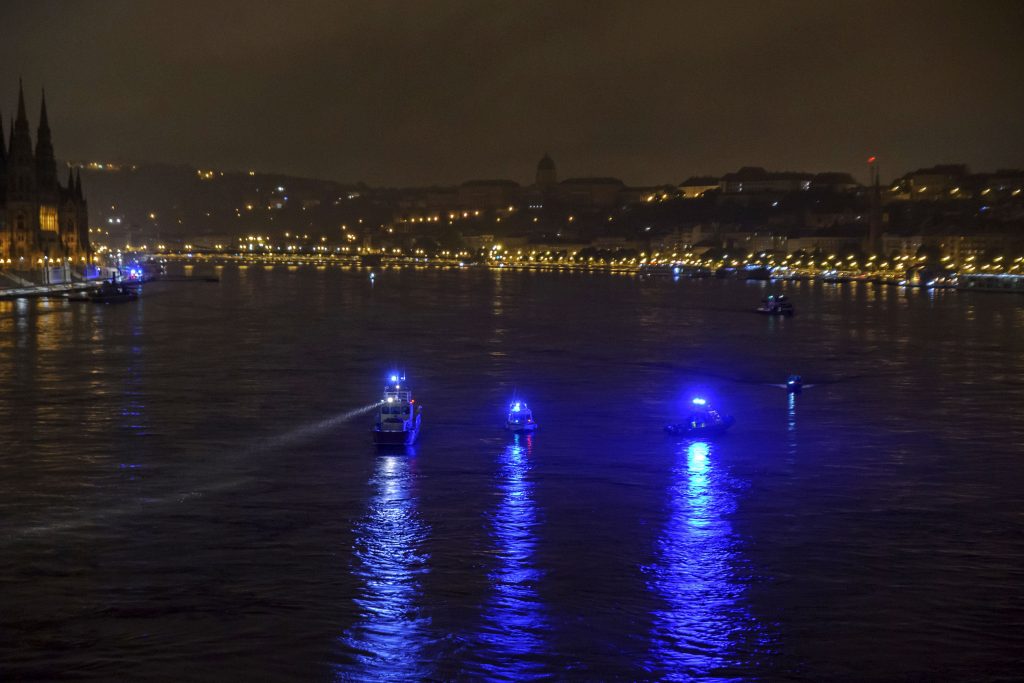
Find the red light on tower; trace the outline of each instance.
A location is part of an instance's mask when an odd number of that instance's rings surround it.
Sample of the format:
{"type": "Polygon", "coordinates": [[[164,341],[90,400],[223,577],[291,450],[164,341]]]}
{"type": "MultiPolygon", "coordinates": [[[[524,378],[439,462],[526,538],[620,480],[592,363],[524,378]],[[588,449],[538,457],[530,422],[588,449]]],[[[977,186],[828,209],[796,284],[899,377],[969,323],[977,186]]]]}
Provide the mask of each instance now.
{"type": "Polygon", "coordinates": [[[872,156],[867,159],[867,163],[869,164],[873,164],[875,163],[877,159],[876,156],[872,156]]]}

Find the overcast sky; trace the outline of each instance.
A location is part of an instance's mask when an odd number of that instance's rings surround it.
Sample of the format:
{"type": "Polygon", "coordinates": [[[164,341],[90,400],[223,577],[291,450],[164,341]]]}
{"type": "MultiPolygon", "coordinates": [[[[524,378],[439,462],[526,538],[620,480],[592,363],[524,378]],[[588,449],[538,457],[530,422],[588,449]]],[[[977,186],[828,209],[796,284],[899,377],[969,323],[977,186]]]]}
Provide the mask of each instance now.
{"type": "Polygon", "coordinates": [[[561,175],[611,175],[633,184],[676,183],[693,174],[718,174],[749,164],[780,170],[847,170],[864,179],[864,159],[877,153],[885,177],[927,164],[964,161],[976,170],[1024,166],[1024,2],[858,2],[810,0],[744,2],[496,0],[246,2],[105,0],[66,2],[4,0],[0,5],[0,109],[8,135],[20,75],[24,79],[34,136],[41,87],[45,86],[57,155],[63,159],[167,161],[228,169],[256,169],[383,185],[453,183],[472,178],[509,178],[528,183],[540,155],[549,150],[561,175]]]}

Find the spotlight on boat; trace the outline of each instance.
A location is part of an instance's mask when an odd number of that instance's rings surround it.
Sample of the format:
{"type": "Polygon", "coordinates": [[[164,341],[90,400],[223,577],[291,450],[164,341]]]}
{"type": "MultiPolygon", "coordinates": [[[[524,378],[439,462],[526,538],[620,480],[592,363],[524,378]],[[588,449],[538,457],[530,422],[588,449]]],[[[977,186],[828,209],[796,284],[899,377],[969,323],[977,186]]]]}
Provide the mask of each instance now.
{"type": "Polygon", "coordinates": [[[506,421],[506,429],[513,432],[520,433],[526,433],[533,432],[538,426],[533,417],[532,412],[525,401],[516,400],[510,403],[506,421]]]}
{"type": "Polygon", "coordinates": [[[787,391],[790,393],[801,393],[802,389],[802,378],[798,375],[790,375],[787,380],[786,385],[787,391]]]}
{"type": "Polygon", "coordinates": [[[702,438],[724,434],[734,423],[734,418],[729,415],[724,415],[710,405],[704,397],[696,397],[691,400],[692,405],[689,414],[685,417],[685,421],[667,425],[665,429],[667,433],[695,438],[702,438]]]}

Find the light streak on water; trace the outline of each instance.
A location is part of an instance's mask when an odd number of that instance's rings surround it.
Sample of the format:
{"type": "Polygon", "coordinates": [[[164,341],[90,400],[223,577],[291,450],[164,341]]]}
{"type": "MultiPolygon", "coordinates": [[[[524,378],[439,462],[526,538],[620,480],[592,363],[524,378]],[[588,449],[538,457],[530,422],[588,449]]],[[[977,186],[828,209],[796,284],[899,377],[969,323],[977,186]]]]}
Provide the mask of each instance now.
{"type": "Polygon", "coordinates": [[[375,402],[307,425],[306,425],[277,436],[268,438],[261,443],[250,448],[250,452],[274,450],[309,439],[323,432],[338,426],[356,417],[367,414],[379,406],[381,402],[375,402]]]}
{"type": "MultiPolygon", "coordinates": [[[[30,525],[15,530],[7,538],[14,540],[19,537],[37,536],[48,533],[79,529],[100,524],[131,514],[142,514],[159,506],[188,503],[210,494],[238,488],[253,481],[253,476],[246,475],[226,480],[202,483],[191,489],[154,497],[134,498],[125,503],[98,510],[80,509],[62,519],[50,521],[44,524],[30,525]]],[[[234,457],[238,458],[278,450],[311,438],[374,410],[380,403],[374,403],[335,415],[289,431],[283,434],[263,440],[239,451],[234,457]]],[[[134,465],[123,463],[120,467],[124,469],[134,469],[134,465]]]]}
{"type": "Polygon", "coordinates": [[[715,462],[712,444],[692,441],[681,453],[682,460],[675,467],[669,493],[670,518],[658,543],[656,564],[649,568],[653,577],[648,585],[664,603],[664,608],[653,614],[649,668],[662,680],[687,681],[702,677],[729,677],[744,658],[737,651],[743,647],[743,641],[757,638],[758,625],[747,609],[744,600],[744,588],[738,575],[742,564],[738,539],[728,518],[735,509],[734,485],[715,462]]]}
{"type": "Polygon", "coordinates": [[[545,635],[550,626],[544,615],[536,587],[543,573],[535,565],[536,530],[539,523],[533,492],[534,484],[530,477],[533,436],[518,434],[501,455],[498,488],[503,496],[491,519],[491,535],[494,542],[498,566],[489,576],[492,594],[484,609],[484,629],[481,634],[484,668],[488,679],[521,681],[542,676],[545,670],[540,659],[547,650],[545,635]]]}
{"type": "Polygon", "coordinates": [[[787,438],[788,462],[794,464],[797,451],[798,436],[797,427],[797,402],[796,393],[790,391],[787,395],[787,438]]]}
{"type": "Polygon", "coordinates": [[[422,614],[418,605],[421,594],[420,577],[428,571],[428,557],[422,549],[430,529],[420,518],[415,490],[414,457],[410,454],[380,455],[371,482],[374,492],[365,514],[356,527],[354,575],[362,582],[355,600],[358,611],[357,623],[339,640],[354,652],[354,662],[336,672],[338,680],[381,681],[425,680],[425,664],[421,652],[430,620],[422,614]]]}

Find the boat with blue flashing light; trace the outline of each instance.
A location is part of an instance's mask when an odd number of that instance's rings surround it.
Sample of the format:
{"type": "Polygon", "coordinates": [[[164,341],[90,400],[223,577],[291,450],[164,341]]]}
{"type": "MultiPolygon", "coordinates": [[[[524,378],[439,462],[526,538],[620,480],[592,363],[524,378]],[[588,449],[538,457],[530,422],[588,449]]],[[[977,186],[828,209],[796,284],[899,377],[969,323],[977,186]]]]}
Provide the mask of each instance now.
{"type": "Polygon", "coordinates": [[[754,264],[748,264],[742,268],[742,276],[747,280],[770,281],[773,272],[767,267],[754,264]]]}
{"type": "Polygon", "coordinates": [[[109,280],[105,280],[99,285],[90,289],[77,291],[67,295],[67,300],[73,302],[86,302],[106,304],[124,303],[137,300],[140,296],[137,288],[130,287],[126,283],[117,281],[114,277],[109,280]]]}
{"type": "Polygon", "coordinates": [[[729,415],[724,415],[710,405],[706,399],[697,397],[692,400],[690,413],[684,422],[667,425],[665,429],[671,434],[693,437],[709,437],[723,434],[734,424],[734,418],[729,415]]]}
{"type": "Polygon", "coordinates": [[[530,409],[524,401],[515,400],[510,404],[506,421],[506,429],[513,432],[520,433],[526,433],[535,431],[538,426],[530,409]]]}
{"type": "Polygon", "coordinates": [[[770,295],[762,300],[761,305],[755,310],[759,313],[767,315],[780,316],[790,316],[794,315],[795,310],[792,304],[785,295],[770,295]]]}
{"type": "Polygon", "coordinates": [[[787,379],[786,386],[787,392],[795,394],[801,393],[803,386],[802,377],[799,375],[791,375],[787,379]]]}
{"type": "Polygon", "coordinates": [[[416,404],[410,387],[405,384],[405,375],[391,374],[385,386],[379,409],[378,417],[372,432],[375,445],[383,447],[390,446],[411,446],[416,442],[421,428],[422,406],[416,404]]]}

